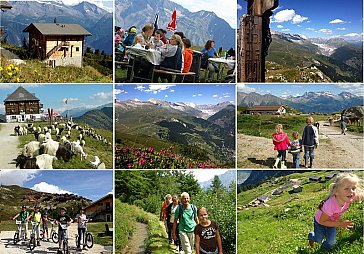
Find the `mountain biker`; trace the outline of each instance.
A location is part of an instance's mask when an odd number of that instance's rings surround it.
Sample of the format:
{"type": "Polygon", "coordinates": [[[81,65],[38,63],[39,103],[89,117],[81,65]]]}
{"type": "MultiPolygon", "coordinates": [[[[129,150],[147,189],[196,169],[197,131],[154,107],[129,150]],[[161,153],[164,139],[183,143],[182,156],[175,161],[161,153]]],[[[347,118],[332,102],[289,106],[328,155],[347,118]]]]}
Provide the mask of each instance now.
{"type": "Polygon", "coordinates": [[[35,226],[34,227],[35,233],[36,231],[37,241],[37,246],[40,246],[40,237],[39,239],[40,231],[40,225],[42,221],[42,215],[40,211],[39,210],[40,208],[37,204],[34,208],[34,210],[27,218],[28,221],[31,217],[33,222],[37,222],[38,224],[35,226]]]}
{"type": "Polygon", "coordinates": [[[66,214],[67,210],[65,207],[62,207],[60,211],[60,216],[59,214],[56,220],[56,224],[60,225],[59,226],[58,231],[58,242],[59,248],[57,252],[57,254],[62,254],[61,248],[62,242],[66,236],[67,239],[68,237],[68,230],[64,231],[65,230],[62,230],[61,224],[65,225],[66,223],[69,227],[73,221],[70,217],[70,216],[66,214]]]}
{"type": "MultiPolygon", "coordinates": [[[[78,236],[77,249],[80,249],[81,238],[81,236],[83,240],[84,239],[86,231],[86,224],[88,220],[87,220],[84,208],[81,208],[80,213],[76,218],[78,225],[78,236]]],[[[84,244],[83,249],[85,249],[85,245],[84,244]]]]}
{"type": "MultiPolygon", "coordinates": [[[[28,221],[27,219],[29,215],[29,212],[25,210],[27,209],[25,205],[23,205],[20,212],[18,214],[14,216],[12,220],[14,220],[20,216],[20,219],[22,223],[25,223],[25,240],[27,240],[28,223],[26,222],[28,221]]],[[[18,226],[19,235],[21,235],[21,230],[22,228],[20,223],[18,226]]]]}

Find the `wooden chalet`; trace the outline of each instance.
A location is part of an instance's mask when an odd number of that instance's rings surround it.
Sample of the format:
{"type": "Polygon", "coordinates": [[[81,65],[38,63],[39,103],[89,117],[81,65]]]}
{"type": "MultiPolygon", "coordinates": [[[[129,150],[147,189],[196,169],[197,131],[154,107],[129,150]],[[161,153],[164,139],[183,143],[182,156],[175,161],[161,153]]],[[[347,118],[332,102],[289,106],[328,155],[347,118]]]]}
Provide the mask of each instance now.
{"type": "Polygon", "coordinates": [[[325,175],[325,180],[329,180],[336,176],[338,173],[339,172],[332,172],[332,173],[325,175]]]}
{"type": "Polygon", "coordinates": [[[262,203],[264,203],[268,201],[269,199],[270,198],[266,195],[264,194],[260,196],[256,199],[262,203]]]}
{"type": "Polygon", "coordinates": [[[8,95],[4,102],[5,108],[6,122],[17,122],[38,121],[42,121],[42,109],[43,105],[41,104],[39,99],[34,94],[29,92],[20,85],[12,94],[8,95]]]}
{"type": "Polygon", "coordinates": [[[246,110],[248,114],[257,115],[282,115],[286,114],[286,106],[282,105],[259,105],[251,107],[250,107],[246,109],[246,110]]]}
{"type": "Polygon", "coordinates": [[[322,177],[321,176],[317,176],[311,175],[313,176],[309,176],[309,181],[316,182],[317,182],[321,181],[322,177]]]}
{"type": "Polygon", "coordinates": [[[53,67],[58,66],[75,65],[73,66],[82,67],[83,50],[85,42],[85,36],[91,36],[93,35],[80,25],[78,24],[43,23],[32,23],[22,31],[29,33],[29,48],[34,57],[37,57],[41,59],[47,59],[49,64],[53,67]]]}
{"type": "Polygon", "coordinates": [[[113,220],[113,195],[109,194],[98,200],[86,207],[85,208],[85,213],[87,217],[92,219],[94,221],[108,222],[112,222],[113,220]]]}
{"type": "Polygon", "coordinates": [[[293,189],[291,190],[295,193],[302,192],[303,187],[300,185],[293,185],[292,187],[293,189]]]}

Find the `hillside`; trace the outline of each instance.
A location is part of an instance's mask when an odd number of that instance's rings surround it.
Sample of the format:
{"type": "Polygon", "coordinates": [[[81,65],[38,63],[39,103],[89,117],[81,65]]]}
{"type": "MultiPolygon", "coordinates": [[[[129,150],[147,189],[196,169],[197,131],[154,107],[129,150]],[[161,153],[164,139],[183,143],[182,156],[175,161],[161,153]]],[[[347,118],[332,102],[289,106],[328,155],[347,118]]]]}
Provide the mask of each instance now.
{"type": "Polygon", "coordinates": [[[116,139],[120,139],[124,145],[130,145],[146,147],[150,146],[159,149],[165,149],[171,146],[176,146],[177,151],[190,158],[199,159],[210,160],[216,163],[222,164],[231,163],[233,159],[235,147],[235,133],[231,127],[235,124],[235,115],[231,108],[225,109],[222,113],[218,112],[212,116],[213,122],[197,117],[190,113],[197,111],[176,104],[172,107],[168,106],[162,106],[168,103],[135,102],[127,101],[125,102],[117,102],[115,106],[116,135],[116,139]]]}
{"type": "Polygon", "coordinates": [[[0,218],[3,220],[7,220],[12,217],[21,210],[21,205],[26,205],[29,210],[32,210],[35,204],[39,204],[41,206],[41,210],[47,209],[49,212],[49,217],[53,218],[59,212],[59,208],[62,207],[70,208],[69,210],[71,216],[75,215],[79,208],[86,206],[92,203],[92,201],[84,197],[73,194],[55,194],[43,192],[34,191],[34,190],[14,185],[4,186],[6,185],[0,185],[0,218]]]}
{"type": "Polygon", "coordinates": [[[294,35],[282,33],[276,31],[272,31],[272,42],[269,48],[269,53],[266,59],[266,68],[267,66],[266,79],[267,82],[321,82],[360,82],[363,80],[362,67],[363,63],[362,58],[362,46],[352,44],[341,39],[341,40],[310,39],[304,38],[299,35],[294,35]]]}
{"type": "MultiPolygon", "coordinates": [[[[323,177],[333,172],[323,171],[311,171],[309,172],[292,174],[267,181],[261,185],[254,189],[242,192],[238,195],[238,199],[237,203],[239,208],[238,215],[238,249],[237,253],[241,254],[250,253],[278,253],[287,254],[300,253],[304,254],[315,253],[323,253],[319,251],[319,244],[316,244],[313,250],[308,246],[307,235],[310,231],[313,231],[313,217],[321,200],[325,198],[328,194],[328,188],[331,181],[309,182],[308,177],[312,175],[323,177]],[[267,195],[270,199],[263,205],[252,205],[250,204],[263,194],[267,195]],[[298,184],[303,187],[302,192],[296,193],[292,193],[292,184],[298,184]],[[284,191],[279,195],[272,195],[273,191],[277,189],[279,186],[284,191]],[[249,250],[243,246],[250,246],[249,250]]],[[[331,253],[348,253],[353,254],[362,252],[363,234],[363,227],[362,202],[354,202],[343,216],[342,220],[349,219],[355,223],[354,229],[350,230],[338,230],[337,235],[337,242],[336,246],[331,253]]],[[[362,172],[354,171],[359,174],[363,177],[362,172]]]]}
{"type": "Polygon", "coordinates": [[[22,31],[31,23],[40,22],[53,23],[55,19],[59,23],[80,24],[93,35],[86,39],[86,47],[88,47],[103,50],[109,54],[112,54],[113,28],[113,15],[110,13],[86,1],[74,6],[69,6],[62,3],[63,2],[48,0],[50,1],[13,1],[12,4],[13,8],[7,12],[2,12],[1,16],[2,26],[6,26],[7,36],[7,42],[21,46],[25,36],[28,41],[28,34],[22,31]]]}
{"type": "Polygon", "coordinates": [[[190,39],[193,46],[204,46],[207,40],[211,39],[215,39],[215,48],[222,47],[225,49],[234,48],[235,46],[235,30],[224,20],[220,18],[213,12],[205,11],[191,12],[180,5],[168,0],[115,0],[115,25],[122,26],[126,31],[130,26],[135,25],[139,32],[144,25],[148,23],[153,23],[157,12],[159,16],[158,24],[160,28],[166,29],[166,27],[171,18],[172,13],[175,7],[177,11],[177,30],[184,32],[185,36],[190,39]]]}
{"type": "Polygon", "coordinates": [[[82,115],[83,116],[72,118],[76,122],[85,123],[95,128],[101,129],[108,130],[112,131],[113,125],[113,108],[111,107],[103,107],[105,108],[91,110],[82,115]]]}

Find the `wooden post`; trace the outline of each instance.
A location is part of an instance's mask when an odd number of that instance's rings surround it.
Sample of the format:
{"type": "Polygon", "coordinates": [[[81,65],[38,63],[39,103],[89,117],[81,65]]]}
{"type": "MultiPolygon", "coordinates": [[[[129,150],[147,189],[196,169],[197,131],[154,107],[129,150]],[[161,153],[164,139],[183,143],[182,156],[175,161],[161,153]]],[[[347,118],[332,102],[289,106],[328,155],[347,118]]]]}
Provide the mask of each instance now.
{"type": "Polygon", "coordinates": [[[247,13],[240,18],[240,22],[238,38],[238,82],[265,82],[265,59],[271,39],[270,40],[269,19],[272,14],[271,10],[275,9],[278,5],[278,0],[248,0],[247,13]]]}

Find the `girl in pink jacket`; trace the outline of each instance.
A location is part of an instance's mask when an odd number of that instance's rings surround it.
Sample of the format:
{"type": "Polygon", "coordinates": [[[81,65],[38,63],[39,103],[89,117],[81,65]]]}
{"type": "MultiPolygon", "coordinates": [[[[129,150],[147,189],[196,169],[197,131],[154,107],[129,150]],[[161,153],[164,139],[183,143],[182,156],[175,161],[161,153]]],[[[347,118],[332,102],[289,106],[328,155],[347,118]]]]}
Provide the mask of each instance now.
{"type": "Polygon", "coordinates": [[[287,135],[284,131],[283,133],[283,128],[282,124],[277,124],[275,127],[275,132],[272,136],[272,138],[274,146],[274,150],[278,150],[278,154],[274,165],[273,168],[278,168],[278,163],[281,161],[280,169],[285,169],[287,168],[285,164],[286,160],[286,150],[287,150],[290,143],[290,141],[287,135]]]}

